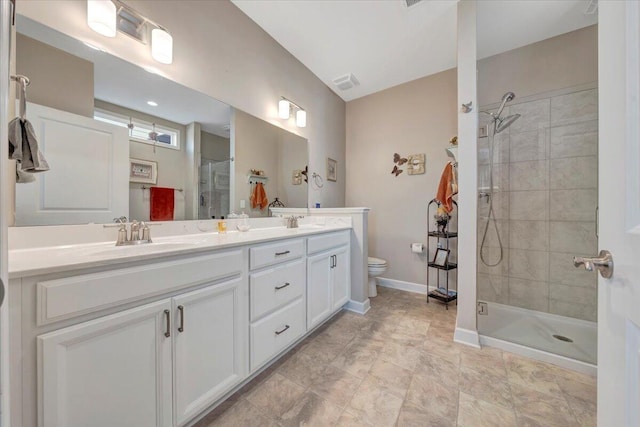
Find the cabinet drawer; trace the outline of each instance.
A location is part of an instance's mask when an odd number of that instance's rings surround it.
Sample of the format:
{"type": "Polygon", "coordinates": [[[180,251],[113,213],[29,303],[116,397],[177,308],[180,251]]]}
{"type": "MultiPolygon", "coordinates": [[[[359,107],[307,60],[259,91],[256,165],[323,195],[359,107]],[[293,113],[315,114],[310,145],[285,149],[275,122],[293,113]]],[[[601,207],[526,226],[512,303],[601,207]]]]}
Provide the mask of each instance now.
{"type": "Polygon", "coordinates": [[[275,243],[250,248],[250,267],[252,270],[266,266],[275,264],[292,259],[298,258],[304,255],[304,241],[301,239],[296,239],[294,240],[287,240],[275,243]]]}
{"type": "Polygon", "coordinates": [[[276,312],[251,325],[250,330],[251,354],[251,371],[253,371],[261,366],[305,333],[306,327],[304,299],[300,298],[276,312]]]}
{"type": "Polygon", "coordinates": [[[196,256],[190,258],[156,263],[133,267],[43,281],[37,283],[37,318],[38,326],[104,309],[121,304],[179,289],[224,278],[243,272],[243,261],[242,250],[228,251],[196,256]]]}
{"type": "Polygon", "coordinates": [[[265,314],[290,302],[304,294],[305,284],[305,265],[302,259],[276,266],[260,272],[251,274],[250,277],[250,295],[251,321],[255,321],[265,314]]]}
{"type": "Polygon", "coordinates": [[[312,254],[347,244],[350,242],[350,229],[338,232],[325,234],[308,238],[307,254],[312,254]]]}

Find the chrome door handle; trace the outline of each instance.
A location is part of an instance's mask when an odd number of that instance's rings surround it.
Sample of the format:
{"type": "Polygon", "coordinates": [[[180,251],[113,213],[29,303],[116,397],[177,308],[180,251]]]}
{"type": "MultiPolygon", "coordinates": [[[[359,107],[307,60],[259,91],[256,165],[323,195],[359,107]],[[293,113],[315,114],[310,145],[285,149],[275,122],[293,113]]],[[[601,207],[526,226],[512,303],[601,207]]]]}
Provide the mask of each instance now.
{"type": "Polygon", "coordinates": [[[171,332],[171,325],[170,314],[170,310],[166,309],[165,308],[164,312],[166,320],[166,330],[164,334],[168,339],[171,335],[170,330],[171,332]]]}
{"type": "Polygon", "coordinates": [[[182,333],[183,331],[184,333],[184,307],[181,305],[180,304],[177,308],[179,312],[180,318],[180,326],[178,327],[178,331],[182,333]]]}
{"type": "Polygon", "coordinates": [[[278,331],[275,331],[275,335],[279,335],[283,333],[289,329],[290,327],[290,325],[285,325],[285,326],[282,330],[278,331]]]}
{"type": "Polygon", "coordinates": [[[577,267],[583,266],[588,271],[594,271],[594,268],[598,270],[603,278],[609,279],[613,276],[614,264],[612,255],[609,251],[601,250],[598,257],[574,257],[574,266],[577,267]]]}

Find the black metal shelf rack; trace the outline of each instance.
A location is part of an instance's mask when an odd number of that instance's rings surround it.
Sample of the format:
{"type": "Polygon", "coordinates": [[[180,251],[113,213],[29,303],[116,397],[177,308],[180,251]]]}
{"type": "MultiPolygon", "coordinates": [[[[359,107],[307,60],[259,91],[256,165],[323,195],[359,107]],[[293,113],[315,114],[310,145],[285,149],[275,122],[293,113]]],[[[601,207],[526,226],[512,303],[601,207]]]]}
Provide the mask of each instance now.
{"type": "MultiPolygon", "coordinates": [[[[454,262],[447,261],[446,265],[440,265],[433,262],[428,262],[427,275],[427,288],[430,289],[430,279],[429,268],[436,269],[437,275],[436,289],[427,292],[427,304],[431,298],[443,303],[448,311],[448,304],[455,301],[457,305],[457,291],[451,295],[449,285],[450,281],[449,272],[458,268],[458,264],[454,262]],[[440,272],[445,271],[445,287],[440,287],[440,272]],[[439,290],[444,289],[444,293],[439,290]]],[[[454,200],[454,209],[451,214],[452,218],[448,222],[443,231],[431,230],[431,224],[433,219],[434,207],[437,209],[441,204],[438,200],[434,199],[429,202],[427,209],[427,257],[430,257],[431,238],[436,238],[437,242],[436,246],[440,247],[441,240],[444,244],[443,248],[450,251],[450,240],[458,237],[458,232],[449,230],[453,219],[453,215],[457,215],[457,204],[454,200]]],[[[451,257],[451,252],[448,256],[451,257]]]]}

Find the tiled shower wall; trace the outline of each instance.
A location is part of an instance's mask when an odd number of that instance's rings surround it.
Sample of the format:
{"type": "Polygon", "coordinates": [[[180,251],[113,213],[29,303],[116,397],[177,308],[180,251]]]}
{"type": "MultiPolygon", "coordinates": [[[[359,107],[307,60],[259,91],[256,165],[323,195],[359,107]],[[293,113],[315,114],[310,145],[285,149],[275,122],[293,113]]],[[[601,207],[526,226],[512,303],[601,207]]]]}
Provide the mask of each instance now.
{"type": "MultiPolygon", "coordinates": [[[[510,127],[496,136],[494,155],[494,209],[504,249],[502,262],[494,267],[486,267],[478,257],[478,299],[488,301],[576,318],[597,321],[597,274],[574,268],[572,260],[575,255],[594,256],[597,252],[596,222],[597,192],[597,154],[598,146],[597,89],[594,84],[588,89],[559,91],[522,100],[515,99],[505,110],[505,115],[522,114],[510,127]]],[[[489,185],[489,161],[488,138],[478,138],[479,178],[479,193],[485,192],[489,185]]],[[[486,260],[493,264],[499,258],[499,247],[494,227],[491,221],[484,252],[486,260]]],[[[489,206],[485,197],[478,200],[478,246],[481,242],[489,206]]],[[[481,114],[480,125],[488,124],[488,115],[481,114]]]]}

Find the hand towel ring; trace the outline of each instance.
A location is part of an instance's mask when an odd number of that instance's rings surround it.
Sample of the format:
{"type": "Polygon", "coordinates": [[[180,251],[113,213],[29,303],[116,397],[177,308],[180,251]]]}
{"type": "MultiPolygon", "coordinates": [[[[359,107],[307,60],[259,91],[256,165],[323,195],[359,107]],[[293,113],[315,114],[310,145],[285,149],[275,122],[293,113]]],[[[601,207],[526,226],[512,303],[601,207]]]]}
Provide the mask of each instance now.
{"type": "Polygon", "coordinates": [[[321,175],[315,172],[312,175],[313,180],[315,184],[318,188],[322,188],[324,184],[324,183],[323,179],[321,175]]]}

